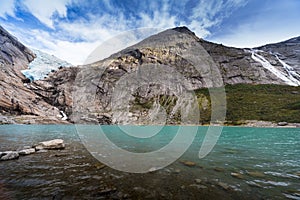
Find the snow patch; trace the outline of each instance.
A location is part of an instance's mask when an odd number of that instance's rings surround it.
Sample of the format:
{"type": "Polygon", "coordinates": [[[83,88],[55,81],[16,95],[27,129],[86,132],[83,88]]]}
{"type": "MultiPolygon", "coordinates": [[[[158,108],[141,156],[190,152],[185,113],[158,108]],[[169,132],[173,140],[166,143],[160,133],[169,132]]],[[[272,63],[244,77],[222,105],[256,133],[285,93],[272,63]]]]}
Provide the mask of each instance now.
{"type": "Polygon", "coordinates": [[[276,55],[276,57],[288,74],[290,79],[297,83],[299,86],[300,84],[300,75],[296,72],[294,68],[287,64],[283,61],[276,55]]]}
{"type": "Polygon", "coordinates": [[[28,78],[32,81],[34,80],[38,80],[43,79],[48,76],[48,74],[52,71],[54,71],[61,67],[68,67],[73,65],[56,57],[52,55],[50,55],[41,51],[32,49],[34,50],[31,50],[36,54],[36,58],[28,65],[29,69],[24,70],[20,71],[28,78]]]}
{"type": "Polygon", "coordinates": [[[62,118],[60,119],[64,121],[68,119],[67,115],[62,111],[60,111],[61,115],[62,118]]]}
{"type": "MultiPolygon", "coordinates": [[[[300,85],[300,81],[294,78],[294,76],[290,76],[287,72],[287,74],[285,74],[277,69],[266,59],[262,56],[257,53],[259,51],[253,50],[251,52],[251,58],[257,62],[261,63],[261,64],[264,68],[268,70],[278,77],[278,78],[282,80],[287,84],[292,86],[296,86],[300,85]]],[[[284,67],[289,67],[290,70],[287,71],[292,72],[291,67],[286,64],[285,65],[284,67]]],[[[280,64],[284,65],[283,64],[284,62],[280,64]]]]}

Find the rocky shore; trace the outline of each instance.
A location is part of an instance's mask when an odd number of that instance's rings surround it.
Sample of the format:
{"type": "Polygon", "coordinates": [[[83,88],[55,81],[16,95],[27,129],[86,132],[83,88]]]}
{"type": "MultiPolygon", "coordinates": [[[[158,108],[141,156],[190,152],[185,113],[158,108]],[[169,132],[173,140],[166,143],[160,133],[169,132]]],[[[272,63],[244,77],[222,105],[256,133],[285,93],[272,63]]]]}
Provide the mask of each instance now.
{"type": "Polygon", "coordinates": [[[55,139],[48,141],[40,142],[37,144],[30,146],[24,146],[24,148],[20,150],[10,151],[6,151],[0,152],[0,161],[4,161],[17,159],[21,156],[29,155],[38,152],[45,152],[48,150],[61,150],[65,148],[65,145],[63,140],[61,139],[55,139]]]}

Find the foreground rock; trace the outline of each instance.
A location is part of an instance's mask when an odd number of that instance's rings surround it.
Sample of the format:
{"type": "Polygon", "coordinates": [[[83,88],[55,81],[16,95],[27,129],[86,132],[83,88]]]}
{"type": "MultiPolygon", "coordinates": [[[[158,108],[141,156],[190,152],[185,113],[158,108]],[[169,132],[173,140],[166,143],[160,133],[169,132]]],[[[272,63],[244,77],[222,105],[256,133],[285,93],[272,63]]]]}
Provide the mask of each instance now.
{"type": "Polygon", "coordinates": [[[32,154],[36,152],[47,152],[47,150],[57,150],[64,149],[65,147],[64,141],[61,139],[55,139],[53,140],[41,142],[36,145],[31,146],[33,147],[27,146],[25,146],[23,150],[17,151],[8,151],[0,152],[0,161],[12,160],[15,159],[19,158],[19,156],[23,156],[32,154]]]}
{"type": "Polygon", "coordinates": [[[24,149],[20,151],[19,150],[19,155],[27,155],[35,153],[36,149],[35,151],[35,148],[27,148],[29,149],[24,149]]]}
{"type": "Polygon", "coordinates": [[[4,161],[9,160],[18,159],[19,157],[19,153],[16,151],[6,151],[4,152],[0,152],[0,161],[4,161]]]}
{"type": "Polygon", "coordinates": [[[64,149],[65,147],[64,141],[61,139],[55,139],[53,140],[41,142],[38,144],[34,146],[32,147],[34,147],[36,151],[43,150],[55,150],[64,149]]]}

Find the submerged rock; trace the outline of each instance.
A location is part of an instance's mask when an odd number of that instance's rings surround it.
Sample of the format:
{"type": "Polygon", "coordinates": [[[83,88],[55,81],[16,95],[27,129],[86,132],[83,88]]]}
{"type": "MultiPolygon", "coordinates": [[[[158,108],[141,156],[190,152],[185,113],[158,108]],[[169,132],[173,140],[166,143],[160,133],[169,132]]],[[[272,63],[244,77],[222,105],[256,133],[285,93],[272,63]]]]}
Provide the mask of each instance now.
{"type": "Polygon", "coordinates": [[[224,190],[230,190],[231,189],[230,185],[229,185],[226,183],[222,182],[218,182],[218,186],[222,187],[224,190]]]}
{"type": "Polygon", "coordinates": [[[195,179],[195,182],[199,184],[203,181],[200,179],[195,179]]]}
{"type": "Polygon", "coordinates": [[[214,171],[220,172],[224,172],[226,170],[224,168],[216,167],[215,166],[214,171]]]}
{"type": "Polygon", "coordinates": [[[247,174],[253,177],[257,177],[260,178],[265,177],[265,174],[261,172],[256,171],[250,172],[248,170],[247,174]]]}
{"type": "Polygon", "coordinates": [[[35,148],[27,148],[29,149],[24,149],[18,152],[20,156],[21,155],[27,155],[32,154],[36,152],[35,148]]]}
{"type": "Polygon", "coordinates": [[[246,181],[246,183],[250,186],[259,188],[263,188],[261,185],[253,181],[246,181]]]}
{"type": "Polygon", "coordinates": [[[237,173],[233,172],[232,171],[231,176],[236,178],[243,179],[243,175],[241,173],[237,173]]]}
{"type": "Polygon", "coordinates": [[[19,158],[19,153],[16,151],[5,151],[7,152],[2,152],[0,157],[0,161],[12,160],[15,159],[19,158]]]}
{"type": "Polygon", "coordinates": [[[196,166],[196,163],[195,163],[191,161],[181,161],[181,163],[187,166],[192,167],[196,166]]]}
{"type": "Polygon", "coordinates": [[[198,189],[207,189],[207,186],[199,184],[192,184],[188,186],[192,187],[196,187],[198,189]]]}
{"type": "Polygon", "coordinates": [[[55,150],[64,149],[65,147],[64,141],[61,139],[55,139],[53,140],[41,142],[38,144],[34,146],[33,146],[37,151],[42,150],[55,150]]]}

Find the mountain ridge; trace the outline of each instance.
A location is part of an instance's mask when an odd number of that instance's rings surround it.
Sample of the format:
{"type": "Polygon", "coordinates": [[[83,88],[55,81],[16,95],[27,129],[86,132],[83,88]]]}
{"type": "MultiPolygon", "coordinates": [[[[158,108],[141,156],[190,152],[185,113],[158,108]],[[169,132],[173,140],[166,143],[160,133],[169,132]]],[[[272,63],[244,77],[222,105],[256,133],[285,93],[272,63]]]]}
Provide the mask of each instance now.
{"type": "MultiPolygon", "coordinates": [[[[129,104],[130,112],[115,114],[111,105],[113,99],[112,95],[117,82],[122,76],[134,73],[139,69],[151,64],[168,66],[182,74],[190,83],[186,86],[192,90],[196,90],[207,87],[211,87],[214,85],[209,85],[209,74],[201,74],[196,68],[203,72],[207,70],[205,66],[198,63],[189,61],[189,56],[195,54],[195,48],[198,48],[198,52],[202,59],[212,59],[214,63],[221,75],[222,80],[225,85],[246,84],[273,84],[286,85],[289,80],[298,79],[299,70],[298,67],[294,68],[294,62],[288,62],[290,54],[283,57],[283,50],[279,53],[268,53],[266,48],[243,49],[228,47],[203,40],[199,38],[191,31],[186,27],[178,27],[173,29],[169,29],[149,37],[138,43],[118,52],[103,60],[87,65],[79,67],[67,67],[51,73],[47,78],[30,83],[26,83],[26,88],[36,95],[38,99],[44,103],[44,106],[56,111],[48,115],[56,119],[56,124],[61,122],[62,112],[66,113],[71,122],[78,120],[83,123],[99,123],[103,124],[120,123],[132,123],[130,124],[140,123],[144,124],[157,122],[149,120],[149,113],[154,112],[154,109],[163,109],[158,105],[153,109],[154,102],[160,102],[165,101],[166,105],[165,110],[172,113],[172,117],[166,119],[168,124],[178,124],[178,107],[171,103],[179,100],[172,95],[170,90],[165,90],[157,86],[143,87],[139,88],[131,95],[129,104]],[[94,104],[91,105],[88,97],[81,102],[76,102],[76,97],[72,96],[76,87],[79,82],[85,84],[86,87],[94,88],[94,104]],[[88,113],[86,113],[79,119],[75,119],[73,111],[76,104],[81,105],[83,110],[89,105],[88,113]],[[80,79],[79,75],[87,76],[90,80],[80,79]]],[[[37,116],[45,116],[44,111],[39,112],[19,114],[33,114],[37,116]]],[[[202,104],[209,101],[208,97],[202,97],[199,103],[202,104]]],[[[124,103],[120,95],[118,104],[121,110],[124,103]]],[[[172,75],[166,77],[171,79],[172,75]]],[[[36,123],[33,119],[32,123],[36,123]]]]}

